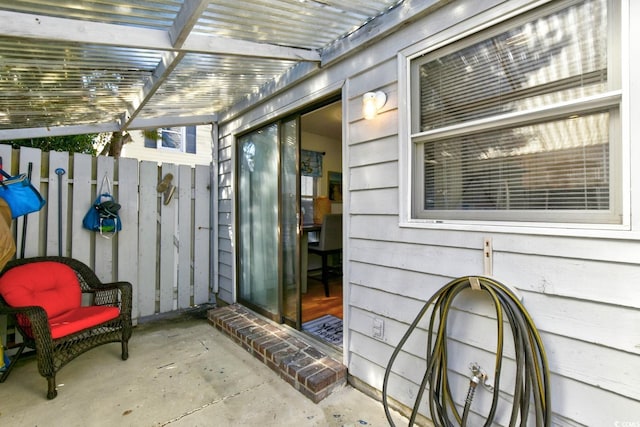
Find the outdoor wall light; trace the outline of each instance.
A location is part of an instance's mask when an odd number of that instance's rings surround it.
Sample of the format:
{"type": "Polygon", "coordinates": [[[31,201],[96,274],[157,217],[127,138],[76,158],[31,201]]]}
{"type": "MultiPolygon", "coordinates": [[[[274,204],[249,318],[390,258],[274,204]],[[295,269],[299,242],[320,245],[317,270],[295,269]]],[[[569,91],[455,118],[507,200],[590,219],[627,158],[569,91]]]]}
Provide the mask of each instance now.
{"type": "Polygon", "coordinates": [[[369,120],[375,118],[379,110],[385,105],[387,98],[386,94],[380,90],[375,92],[368,92],[363,95],[363,115],[365,119],[369,120]]]}

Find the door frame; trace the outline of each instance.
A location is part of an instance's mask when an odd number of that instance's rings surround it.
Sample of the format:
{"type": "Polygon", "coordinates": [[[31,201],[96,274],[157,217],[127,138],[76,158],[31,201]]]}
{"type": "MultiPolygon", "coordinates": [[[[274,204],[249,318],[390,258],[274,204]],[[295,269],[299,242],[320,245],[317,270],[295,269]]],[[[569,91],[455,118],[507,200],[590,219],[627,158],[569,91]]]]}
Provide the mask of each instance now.
{"type": "MultiPolygon", "coordinates": [[[[300,118],[304,115],[336,102],[342,102],[343,112],[341,119],[344,135],[344,98],[341,90],[337,93],[333,92],[326,96],[300,108],[295,109],[284,115],[277,117],[245,130],[241,133],[237,134],[235,138],[236,142],[245,135],[277,123],[278,131],[278,148],[279,152],[278,177],[278,221],[279,225],[278,240],[278,312],[272,313],[240,297],[240,252],[236,250],[235,261],[235,287],[236,299],[240,304],[244,305],[263,316],[279,323],[287,324],[299,330],[301,329],[301,274],[307,274],[301,271],[301,253],[300,249],[301,227],[300,184],[300,172],[299,159],[301,147],[301,133],[300,118]],[[282,197],[282,139],[282,125],[295,118],[297,122],[297,151],[298,155],[297,174],[297,190],[296,210],[298,221],[296,244],[297,273],[296,284],[296,318],[295,323],[283,316],[284,305],[283,278],[282,197]]],[[[238,213],[240,196],[239,174],[236,174],[234,181],[236,192],[234,207],[238,213]]],[[[240,149],[238,144],[234,144],[235,158],[235,169],[238,170],[238,163],[241,159],[238,150],[240,149]]],[[[235,229],[239,231],[239,215],[235,215],[235,229]]],[[[342,143],[342,164],[344,170],[344,137],[342,143]]],[[[234,241],[237,249],[239,242],[239,232],[237,232],[234,241]]]]}

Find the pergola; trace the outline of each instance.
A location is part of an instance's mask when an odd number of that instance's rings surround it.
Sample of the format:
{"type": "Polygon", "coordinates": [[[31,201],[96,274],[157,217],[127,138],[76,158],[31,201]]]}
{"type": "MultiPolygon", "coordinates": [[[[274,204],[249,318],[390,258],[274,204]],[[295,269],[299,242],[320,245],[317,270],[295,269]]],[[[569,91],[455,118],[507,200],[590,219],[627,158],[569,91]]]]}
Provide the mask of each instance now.
{"type": "Polygon", "coordinates": [[[230,118],[239,111],[264,99],[285,85],[303,78],[352,52],[365,47],[366,43],[391,31],[397,23],[440,2],[435,0],[416,5],[400,0],[78,0],[3,0],[0,4],[0,140],[117,131],[210,123],[230,118]]]}

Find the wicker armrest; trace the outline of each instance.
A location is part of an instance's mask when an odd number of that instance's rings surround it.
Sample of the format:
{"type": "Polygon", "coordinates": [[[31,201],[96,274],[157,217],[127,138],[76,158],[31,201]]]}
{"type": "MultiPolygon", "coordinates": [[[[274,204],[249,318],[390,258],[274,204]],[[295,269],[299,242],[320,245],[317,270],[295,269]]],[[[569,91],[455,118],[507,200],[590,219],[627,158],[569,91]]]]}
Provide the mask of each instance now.
{"type": "Polygon", "coordinates": [[[90,289],[95,292],[106,291],[110,290],[117,289],[122,293],[131,293],[132,285],[128,282],[122,281],[117,282],[105,283],[95,283],[90,285],[90,289]]]}
{"type": "Polygon", "coordinates": [[[95,283],[90,286],[90,290],[84,292],[94,294],[94,303],[97,305],[107,305],[120,306],[122,312],[128,313],[131,311],[132,303],[132,286],[130,282],[119,281],[121,282],[103,283],[95,283]]]}
{"type": "Polygon", "coordinates": [[[3,300],[0,304],[0,314],[21,314],[34,321],[47,320],[46,312],[41,306],[37,306],[13,307],[6,305],[3,300]]]}
{"type": "Polygon", "coordinates": [[[46,312],[42,307],[38,306],[12,307],[4,304],[4,301],[0,306],[0,314],[5,314],[23,317],[29,321],[27,322],[18,320],[18,325],[23,334],[25,339],[32,340],[39,340],[46,344],[47,343],[51,346],[52,340],[50,331],[48,318],[46,312]]]}

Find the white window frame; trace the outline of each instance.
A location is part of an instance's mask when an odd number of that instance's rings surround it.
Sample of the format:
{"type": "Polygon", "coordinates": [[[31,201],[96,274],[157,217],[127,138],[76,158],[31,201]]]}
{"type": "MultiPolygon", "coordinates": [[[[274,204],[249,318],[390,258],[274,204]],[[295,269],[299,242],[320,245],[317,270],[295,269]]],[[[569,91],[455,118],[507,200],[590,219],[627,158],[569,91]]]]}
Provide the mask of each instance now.
{"type": "Polygon", "coordinates": [[[186,127],[181,126],[179,127],[174,127],[162,128],[158,129],[158,133],[157,148],[164,150],[177,152],[184,153],[186,152],[186,127]],[[165,133],[172,133],[179,134],[180,138],[180,147],[169,147],[163,145],[163,137],[165,133]]]}
{"type": "MultiPolygon", "coordinates": [[[[411,127],[413,95],[411,89],[412,60],[451,45],[466,37],[485,39],[493,35],[486,30],[513,18],[531,20],[530,11],[545,3],[553,3],[551,7],[557,8],[569,2],[538,2],[534,4],[522,0],[488,10],[480,13],[469,11],[470,17],[457,17],[459,24],[451,26],[398,53],[398,93],[407,95],[398,104],[400,118],[399,131],[400,166],[400,225],[406,227],[492,231],[501,231],[569,235],[611,235],[611,231],[630,230],[630,186],[628,100],[629,85],[628,78],[628,38],[629,30],[627,20],[621,19],[629,9],[628,0],[610,1],[609,16],[617,14],[617,23],[620,27],[619,31],[611,31],[612,43],[618,43],[617,49],[609,52],[619,52],[620,56],[608,59],[619,63],[620,89],[586,101],[583,106],[609,105],[617,102],[618,115],[611,120],[618,120],[618,132],[610,139],[612,163],[617,161],[620,172],[612,186],[619,198],[618,205],[622,220],[620,224],[558,222],[505,220],[495,221],[480,217],[471,219],[438,218],[428,219],[417,218],[413,212],[415,163],[421,163],[415,156],[415,139],[411,127]]],[[[557,105],[550,111],[541,110],[539,114],[559,113],[572,107],[557,105]]],[[[464,10],[463,6],[458,6],[456,10],[464,10]]]]}

